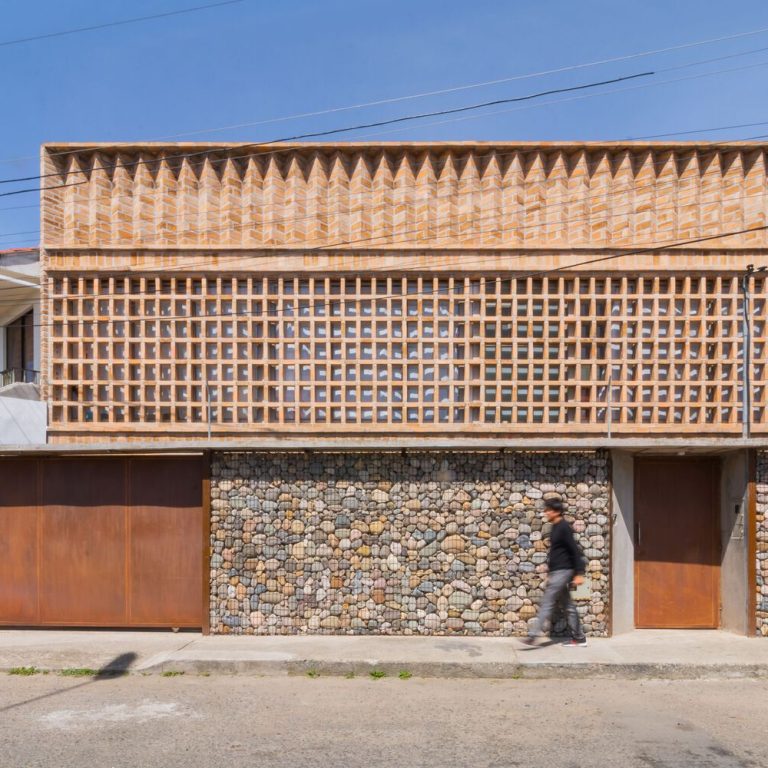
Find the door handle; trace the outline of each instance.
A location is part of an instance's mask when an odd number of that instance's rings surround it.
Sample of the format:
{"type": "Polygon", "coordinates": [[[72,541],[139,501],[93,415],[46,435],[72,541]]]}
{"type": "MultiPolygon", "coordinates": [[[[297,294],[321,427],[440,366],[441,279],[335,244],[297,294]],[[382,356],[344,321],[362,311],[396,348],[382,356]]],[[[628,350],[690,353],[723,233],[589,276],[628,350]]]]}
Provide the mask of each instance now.
{"type": "Polygon", "coordinates": [[[641,547],[641,527],[639,522],[635,522],[635,543],[636,547],[641,547]]]}

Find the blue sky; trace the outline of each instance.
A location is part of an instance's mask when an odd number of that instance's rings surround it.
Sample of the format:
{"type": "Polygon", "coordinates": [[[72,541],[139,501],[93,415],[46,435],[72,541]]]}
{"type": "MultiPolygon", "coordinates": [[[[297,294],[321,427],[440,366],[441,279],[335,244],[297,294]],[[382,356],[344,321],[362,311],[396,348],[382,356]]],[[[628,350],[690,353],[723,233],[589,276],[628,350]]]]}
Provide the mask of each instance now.
{"type": "MultiPolygon", "coordinates": [[[[37,173],[39,144],[46,141],[110,141],[147,140],[518,75],[768,27],[768,5],[757,0],[736,3],[671,0],[551,0],[504,2],[497,0],[341,0],[278,2],[248,1],[180,16],[0,48],[2,102],[0,179],[37,173]]],[[[767,120],[768,50],[667,73],[613,88],[642,84],[650,86],[576,101],[554,96],[555,103],[489,114],[487,109],[468,119],[390,127],[341,135],[339,140],[584,140],[617,139],[767,120]],[[651,83],[761,63],[753,68],[662,85],[651,83]]],[[[768,32],[749,37],[623,62],[377,107],[189,136],[189,140],[257,141],[509,97],[690,63],[768,46],[768,32]]],[[[207,0],[36,0],[2,0],[1,41],[192,7],[207,0]]],[[[0,197],[0,248],[35,244],[38,225],[37,194],[0,197]]],[[[768,134],[767,125],[680,138],[726,139],[768,134]]],[[[20,187],[2,185],[2,193],[20,187]]]]}

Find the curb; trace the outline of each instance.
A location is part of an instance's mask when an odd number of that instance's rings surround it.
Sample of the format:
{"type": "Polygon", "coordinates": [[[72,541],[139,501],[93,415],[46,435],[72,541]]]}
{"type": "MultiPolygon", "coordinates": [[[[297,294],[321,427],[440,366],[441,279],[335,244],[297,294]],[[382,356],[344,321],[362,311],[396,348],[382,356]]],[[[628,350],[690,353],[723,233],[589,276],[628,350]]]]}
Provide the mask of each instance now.
{"type": "Polygon", "coordinates": [[[193,675],[305,676],[311,673],[328,677],[358,676],[365,677],[375,670],[389,677],[397,677],[403,670],[418,678],[469,679],[606,679],[640,680],[644,679],[675,680],[720,679],[768,679],[768,665],[740,664],[694,665],[634,663],[630,664],[580,663],[471,663],[388,661],[361,661],[295,660],[278,662],[266,660],[175,660],[171,658],[130,671],[134,674],[161,674],[165,672],[180,672],[193,675]]]}

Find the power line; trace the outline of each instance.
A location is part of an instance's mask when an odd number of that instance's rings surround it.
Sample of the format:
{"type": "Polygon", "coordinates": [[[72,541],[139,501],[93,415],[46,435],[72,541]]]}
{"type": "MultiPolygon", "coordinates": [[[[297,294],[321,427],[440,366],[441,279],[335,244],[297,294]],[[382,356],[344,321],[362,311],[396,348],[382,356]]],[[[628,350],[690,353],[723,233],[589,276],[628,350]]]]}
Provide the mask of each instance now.
{"type": "MultiPolygon", "coordinates": [[[[420,125],[418,129],[439,125],[475,119],[481,116],[485,118],[520,111],[527,108],[536,108],[598,97],[642,89],[672,84],[718,75],[731,73],[766,66],[768,62],[761,62],[754,64],[702,73],[672,79],[613,89],[595,93],[587,93],[554,100],[537,102],[531,105],[500,110],[492,111],[479,116],[475,115],[462,116],[447,120],[435,121],[420,125]]],[[[370,135],[377,136],[401,132],[406,129],[400,128],[374,134],[364,134],[357,139],[365,139],[370,135]]]]}
{"type": "MultiPolygon", "coordinates": [[[[389,238],[388,242],[378,243],[372,246],[378,250],[385,249],[398,244],[398,241],[390,239],[404,233],[387,232],[379,235],[374,235],[370,237],[355,241],[344,241],[340,243],[331,243],[314,246],[306,245],[305,251],[330,250],[340,245],[346,245],[365,242],[369,243],[375,240],[382,240],[389,238]]],[[[674,179],[667,182],[660,182],[632,188],[633,193],[645,189],[651,189],[657,193],[661,186],[678,185],[688,182],[695,183],[701,180],[697,177],[691,177],[687,179],[674,179]]],[[[242,229],[257,224],[248,223],[237,226],[231,225],[201,229],[190,229],[184,230],[178,235],[186,235],[192,233],[208,233],[221,230],[242,229]]],[[[557,221],[554,227],[545,224],[550,235],[554,232],[566,229],[569,224],[581,221],[590,222],[593,217],[588,216],[557,221]]],[[[565,202],[541,206],[536,213],[541,213],[550,208],[558,208],[578,204],[578,200],[565,200],[565,202]]],[[[187,261],[184,265],[185,270],[207,265],[211,261],[208,256],[199,261],[187,261]]],[[[283,221],[296,221],[301,219],[314,218],[315,214],[310,216],[270,220],[260,223],[264,226],[279,223],[283,221]]],[[[598,195],[594,195],[589,198],[589,202],[593,203],[599,199],[610,199],[612,195],[617,194],[621,191],[617,190],[598,195]]],[[[541,224],[533,224],[529,227],[524,225],[508,228],[518,232],[542,226],[541,224]]],[[[426,238],[430,240],[443,239],[453,237],[450,233],[445,234],[437,234],[426,238]]],[[[744,195],[732,201],[742,201],[749,198],[762,196],[766,193],[760,192],[753,195],[744,195]]],[[[498,231],[506,231],[498,228],[483,231],[482,224],[478,235],[482,236],[498,231]]],[[[682,209],[700,205],[695,201],[686,205],[672,205],[676,209],[682,209]]],[[[492,213],[475,219],[475,227],[477,222],[496,218],[492,213]]],[[[15,286],[14,287],[0,288],[0,292],[11,293],[18,290],[15,286]]],[[[189,244],[197,250],[205,250],[207,244],[189,244]]],[[[500,211],[504,206],[493,206],[485,211],[500,211]]],[[[410,231],[422,235],[423,226],[410,231]]],[[[624,215],[635,216],[639,211],[630,210],[624,215]]],[[[614,208],[610,211],[613,216],[617,215],[618,210],[614,208]]],[[[241,253],[227,258],[242,258],[241,253]]],[[[326,218],[336,214],[330,213],[320,218],[326,218]]],[[[138,274],[146,274],[146,270],[140,270],[138,274]]],[[[223,250],[231,250],[231,247],[224,246],[223,250]]],[[[258,249],[258,244],[253,244],[253,249],[258,249]]],[[[17,302],[10,300],[5,302],[12,304],[17,302]]],[[[498,245],[488,244],[489,247],[498,247],[498,245]]],[[[290,248],[292,244],[286,244],[285,248],[290,248]]],[[[155,248],[161,248],[163,245],[156,245],[155,248]]],[[[118,252],[113,255],[125,255],[118,252]]],[[[72,294],[73,299],[79,294],[72,294]]],[[[424,242],[423,236],[419,243],[424,242]]],[[[633,205],[629,202],[625,206],[633,205]]],[[[439,196],[434,201],[440,200],[439,196]]],[[[66,245],[61,247],[67,249],[66,245]]]]}
{"type": "MultiPolygon", "coordinates": [[[[208,234],[217,232],[260,227],[317,219],[325,219],[340,215],[353,215],[330,211],[325,213],[314,213],[298,216],[245,222],[238,225],[226,224],[217,227],[187,228],[174,233],[177,238],[192,234],[208,234]]],[[[656,191],[670,185],[681,185],[689,182],[693,183],[697,181],[696,177],[676,178],[665,181],[655,181],[644,185],[634,186],[630,189],[635,193],[650,189],[656,191]]],[[[437,203],[443,200],[455,200],[459,203],[464,199],[483,193],[481,191],[471,191],[465,194],[461,192],[431,197],[423,196],[410,201],[437,203]]],[[[538,211],[546,211],[577,203],[575,199],[564,194],[539,207],[538,211]]],[[[731,141],[707,145],[708,151],[699,153],[697,157],[701,161],[734,143],[731,141]]],[[[526,180],[510,185],[502,185],[498,191],[503,192],[508,189],[513,188],[523,191],[530,185],[537,184],[538,180],[526,180]]],[[[376,192],[349,193],[349,202],[351,203],[373,198],[376,192]]],[[[396,193],[401,191],[418,189],[424,183],[400,184],[391,188],[391,192],[396,193]]],[[[590,201],[611,197],[616,191],[607,189],[604,193],[590,194],[590,201]]],[[[282,207],[280,203],[264,204],[257,206],[260,211],[282,207]]],[[[657,169],[668,163],[670,159],[666,158],[650,163],[650,167],[657,169]]],[[[326,198],[320,196],[306,198],[303,202],[307,204],[321,202],[326,198]]],[[[521,150],[517,149],[509,152],[495,152],[495,158],[506,157],[517,153],[521,150]]],[[[740,140],[747,141],[768,136],[767,133],[740,140]]],[[[179,213],[171,217],[164,217],[163,221],[171,218],[176,219],[189,213],[179,213]]],[[[505,205],[488,208],[487,210],[501,210],[505,205]]],[[[131,194],[130,199],[136,199],[131,194]]]]}
{"type": "Polygon", "coordinates": [[[389,104],[416,99],[448,94],[472,89],[506,84],[511,82],[556,74],[613,63],[621,62],[719,42],[761,34],[768,32],[768,27],[737,34],[687,43],[599,60],[486,81],[447,88],[353,105],[250,122],[160,137],[165,140],[249,127],[310,117],[321,116],[327,114],[389,104]]]}
{"type": "Polygon", "coordinates": [[[747,123],[724,126],[702,129],[690,130],[667,133],[652,134],[633,137],[629,137],[628,140],[635,141],[670,137],[671,136],[678,136],[712,132],[724,130],[729,130],[748,127],[754,127],[768,124],[768,122],[757,122],[755,123],[747,123]]]}
{"type": "MultiPolygon", "coordinates": [[[[663,85],[764,66],[768,65],[768,61],[724,70],[718,70],[660,82],[571,97],[565,99],[539,103],[531,106],[541,106],[597,96],[611,95],[619,92],[658,85],[663,85]]],[[[194,153],[163,158],[164,160],[182,157],[197,156],[212,153],[218,153],[266,146],[273,143],[293,141],[299,139],[339,132],[354,131],[366,126],[357,126],[319,133],[250,144],[242,144],[234,148],[220,147],[211,148],[194,153]]],[[[78,186],[90,183],[88,179],[86,181],[66,183],[49,187],[38,187],[4,193],[0,193],[0,197],[3,197],[32,192],[45,192],[68,187],[78,186]]],[[[265,152],[258,153],[259,156],[267,156],[295,150],[295,145],[265,152]]],[[[421,127],[449,122],[454,122],[473,118],[475,116],[466,116],[426,124],[421,127]]],[[[157,162],[157,159],[132,162],[121,167],[157,162]]],[[[526,108],[519,107],[511,110],[503,110],[487,113],[485,117],[526,108]]],[[[252,155],[237,155],[226,158],[230,160],[247,158],[252,155]]],[[[386,124],[390,122],[402,122],[403,117],[390,121],[382,121],[386,124]]],[[[501,101],[513,101],[522,100],[531,96],[501,101]]],[[[574,88],[561,90],[577,90],[585,86],[578,86],[574,88]]],[[[98,151],[99,147],[93,147],[87,151],[98,151]]],[[[84,152],[87,148],[80,148],[77,152],[84,152]]],[[[635,75],[625,79],[629,79],[643,75],[635,75]]],[[[86,173],[83,171],[74,171],[71,173],[86,173]]],[[[462,108],[457,111],[463,111],[469,108],[462,108]]],[[[61,172],[52,175],[61,176],[61,172]]],[[[417,116],[409,119],[419,119],[417,116]]]]}
{"type": "MultiPolygon", "coordinates": [[[[324,215],[318,214],[312,214],[308,216],[282,219],[274,219],[261,222],[249,222],[239,225],[225,225],[221,227],[216,227],[197,229],[187,229],[177,233],[178,237],[194,233],[203,234],[224,230],[240,229],[256,226],[264,226],[319,217],[327,218],[338,214],[330,212],[324,215]]],[[[358,240],[351,240],[314,246],[305,246],[304,251],[328,250],[341,245],[350,245],[393,237],[396,233],[390,232],[358,240]]],[[[701,180],[697,177],[691,177],[687,179],[672,179],[667,182],[656,182],[631,188],[633,194],[648,188],[657,193],[662,186],[675,185],[680,185],[689,181],[695,183],[701,180]]],[[[544,205],[537,209],[538,214],[544,213],[548,210],[578,204],[579,200],[567,199],[567,195],[560,197],[564,202],[544,205]]],[[[563,229],[570,223],[582,221],[589,221],[595,217],[588,216],[556,222],[557,229],[550,229],[549,233],[563,229]]],[[[609,200],[615,194],[620,194],[621,190],[606,190],[604,193],[590,196],[589,203],[603,198],[609,200]]],[[[211,259],[206,258],[196,264],[194,261],[185,263],[184,269],[207,265],[211,259]]],[[[519,232],[542,225],[537,223],[529,226],[523,225],[507,228],[519,232]]],[[[496,218],[492,213],[474,219],[473,226],[477,227],[477,222],[496,218]]],[[[710,151],[700,155],[700,159],[716,152],[723,146],[728,146],[728,141],[710,151]]],[[[764,191],[753,195],[745,195],[733,200],[733,202],[764,195],[764,191]]],[[[449,234],[436,234],[428,238],[430,240],[451,238],[449,234]]],[[[398,243],[391,241],[373,246],[378,249],[389,247],[398,243]]],[[[686,205],[672,206],[678,209],[701,205],[695,201],[686,205]]],[[[431,202],[437,202],[441,199],[453,199],[453,192],[451,195],[433,198],[431,202]]],[[[400,234],[405,234],[409,232],[422,233],[423,225],[415,229],[400,234]]],[[[488,211],[497,211],[506,207],[502,205],[486,209],[488,211]]],[[[483,232],[481,224],[480,235],[499,231],[498,228],[483,232]]],[[[665,159],[653,164],[654,167],[665,164],[669,159],[665,159]]],[[[610,212],[606,211],[605,216],[618,214],[614,207],[610,212]]],[[[0,288],[0,292],[18,290],[14,288],[0,288]]],[[[628,211],[626,215],[636,215],[639,211],[628,211]]],[[[243,258],[240,254],[228,258],[243,258]]],[[[190,244],[198,249],[205,246],[190,244]]],[[[634,205],[628,201],[627,206],[634,205]]],[[[259,248],[257,243],[253,248],[259,248]]],[[[409,185],[412,189],[415,185],[409,185]]],[[[146,273],[142,269],[141,274],[146,273]]],[[[420,244],[424,242],[423,237],[420,244]]],[[[286,247],[291,247],[289,243],[286,247]]]]}
{"type": "MultiPolygon", "coordinates": [[[[765,66],[768,62],[760,62],[756,64],[724,70],[699,74],[667,81],[662,81],[651,85],[661,85],[679,82],[704,77],[752,68],[759,66],[765,66]]],[[[89,179],[81,182],[66,183],[50,187],[40,187],[24,190],[18,190],[7,193],[0,193],[0,197],[8,196],[30,192],[41,191],[45,193],[45,191],[81,185],[89,183],[89,179]]],[[[626,90],[633,90],[638,88],[649,87],[642,85],[623,89],[616,89],[596,94],[591,95],[594,96],[608,95],[626,90]]],[[[283,152],[295,150],[295,147],[286,147],[280,149],[258,153],[261,156],[274,155],[283,152]]],[[[589,94],[578,96],[552,102],[542,102],[536,106],[543,106],[548,104],[557,103],[585,98],[590,98],[589,94]]],[[[449,120],[430,123],[420,126],[423,127],[450,122],[472,119],[472,116],[455,118],[449,120]]],[[[229,150],[225,147],[218,147],[205,150],[193,154],[198,155],[225,151],[229,150]]],[[[263,142],[252,144],[243,144],[235,149],[239,150],[249,147],[257,147],[264,146],[273,142],[263,142]]],[[[157,162],[157,158],[152,160],[136,161],[133,163],[123,165],[122,167],[147,163],[157,162]]],[[[488,113],[486,116],[488,116],[516,110],[500,110],[500,111],[488,113]]],[[[249,157],[249,155],[242,155],[238,156],[231,156],[227,159],[231,160],[249,157]]],[[[178,156],[169,156],[163,160],[172,159],[175,157],[183,157],[192,155],[180,155],[178,156]]],[[[692,65],[691,63],[670,69],[684,68],[692,65]]],[[[88,173],[84,171],[74,171],[71,173],[88,173]]],[[[293,139],[282,139],[277,141],[289,141],[293,139]]],[[[94,147],[91,151],[98,151],[98,147],[94,147]]],[[[72,151],[81,152],[86,150],[82,149],[72,151]]],[[[342,129],[345,130],[357,130],[354,128],[342,129]]],[[[48,174],[51,175],[61,175],[60,173],[48,174]]],[[[9,210],[17,207],[1,210],[9,210]]]]}
{"type": "MultiPolygon", "coordinates": [[[[310,138],[320,138],[331,135],[423,119],[429,117],[461,113],[498,105],[526,101],[550,95],[588,89],[639,78],[652,76],[655,72],[649,71],[590,83],[548,90],[522,96],[495,100],[460,107],[404,116],[362,124],[289,136],[264,142],[252,143],[237,147],[238,151],[242,149],[258,147],[275,143],[294,142],[310,138]]],[[[47,178],[54,176],[61,176],[60,172],[5,179],[0,179],[0,184],[16,183],[47,178]]],[[[216,149],[209,149],[174,155],[169,158],[174,160],[185,159],[222,151],[221,147],[216,149]]],[[[56,186],[24,190],[0,194],[0,197],[34,191],[47,191],[65,186],[73,186],[68,183],[56,186]]],[[[125,163],[115,164],[115,168],[126,168],[153,163],[157,160],[138,160],[125,163]]],[[[91,175],[96,169],[89,171],[67,171],[67,176],[71,174],[82,175],[91,175]]]]}
{"type": "MultiPolygon", "coordinates": [[[[768,121],[722,126],[643,136],[609,140],[605,143],[614,143],[618,141],[636,141],[645,139],[721,131],[745,127],[768,125],[768,121]]],[[[767,137],[768,133],[752,136],[726,140],[719,142],[707,142],[706,147],[725,146],[740,142],[746,142],[767,137]]],[[[34,208],[38,207],[38,203],[0,208],[0,213],[7,211],[34,208]]],[[[109,197],[110,202],[122,200],[134,200],[136,196],[132,192],[124,195],[113,195],[109,197]]],[[[286,152],[296,151],[296,146],[286,148],[267,153],[260,153],[254,156],[261,157],[286,152]]],[[[257,206],[259,210],[276,207],[276,204],[261,203],[257,206]]],[[[497,152],[495,157],[506,157],[521,150],[515,150],[510,152],[497,152]]],[[[399,189],[417,187],[418,184],[400,185],[399,189]]],[[[357,200],[365,193],[355,193],[357,200]]],[[[524,186],[531,182],[524,181],[519,183],[524,186]]],[[[177,218],[183,214],[177,214],[169,218],[177,218]]],[[[38,232],[41,230],[31,230],[27,232],[38,232]]],[[[307,202],[312,202],[313,198],[308,198],[307,202]]],[[[225,158],[230,160],[239,158],[225,158]]],[[[659,164],[653,163],[654,167],[659,164]]],[[[579,146],[575,142],[574,146],[579,146]]],[[[293,219],[284,219],[288,221],[293,219]]]]}
{"type": "MultiPolygon", "coordinates": [[[[166,140],[274,123],[372,107],[441,95],[473,89],[504,84],[516,81],[562,73],[640,58],[763,34],[768,32],[768,26],[740,33],[684,43],[659,49],[654,49],[566,66],[440,89],[333,108],[265,119],[256,121],[163,136],[156,140],[166,140]]],[[[39,159],[37,155],[0,161],[0,163],[31,159],[39,159]]],[[[59,156],[74,153],[79,150],[67,150],[55,154],[59,156]]]]}
{"type": "MultiPolygon", "coordinates": [[[[282,138],[263,142],[241,145],[235,149],[240,150],[252,147],[259,147],[275,143],[296,141],[308,138],[316,138],[334,134],[423,119],[430,117],[461,113],[491,106],[530,100],[554,94],[581,90],[693,67],[701,65],[768,51],[768,46],[730,54],[669,67],[660,70],[634,74],[599,82],[551,90],[519,97],[491,101],[478,104],[414,115],[408,115],[383,121],[282,138]]],[[[0,179],[0,184],[17,183],[52,177],[61,176],[60,172],[47,173],[14,178],[0,179]]],[[[193,152],[173,155],[165,159],[185,159],[222,151],[222,148],[210,148],[193,152]]],[[[114,168],[125,168],[154,163],[156,159],[140,160],[115,164],[114,168]]],[[[98,170],[107,171],[95,168],[90,170],[68,170],[65,175],[73,174],[90,176],[98,170]]],[[[707,76],[714,73],[704,73],[693,77],[707,76]]],[[[70,150],[66,153],[77,153],[84,150],[70,150]]],[[[22,190],[17,193],[29,191],[42,191],[38,190],[22,190]]],[[[764,66],[767,62],[761,62],[757,66],[764,66]]],[[[52,153],[53,157],[63,153],[52,153]]],[[[66,183],[59,186],[72,186],[66,183]]]]}
{"type": "MultiPolygon", "coordinates": [[[[768,224],[684,240],[673,241],[658,245],[629,250],[613,249],[614,253],[594,258],[537,271],[526,270],[496,279],[510,279],[520,277],[537,277],[624,257],[665,251],[734,236],[768,230],[768,224]]],[[[35,324],[34,327],[51,327],[56,324],[65,325],[97,324],[108,325],[113,323],[154,322],[177,320],[201,320],[215,318],[262,316],[277,317],[284,315],[285,311],[275,310],[269,310],[260,312],[205,313],[198,315],[185,314],[177,315],[130,317],[87,320],[81,318],[64,320],[35,324]]],[[[335,304],[355,303],[398,298],[404,294],[377,294],[370,297],[341,297],[323,302],[328,306],[335,304]]],[[[378,273],[401,273],[402,269],[387,267],[374,270],[366,270],[366,275],[374,275],[378,273]]],[[[157,279],[186,270],[182,267],[177,270],[158,270],[157,279]]],[[[419,291],[407,294],[411,296],[435,294],[441,291],[419,291]]],[[[429,272],[431,267],[425,266],[411,270],[429,272]]],[[[306,299],[312,308],[318,305],[312,297],[306,299]]],[[[96,301],[100,298],[101,294],[90,294],[86,296],[96,301]]],[[[200,295],[200,300],[205,301],[206,296],[200,295]]],[[[299,301],[302,297],[296,296],[294,300],[299,301]]],[[[130,295],[125,294],[125,298],[130,300],[130,295]]],[[[299,317],[292,313],[290,317],[299,317]]]]}
{"type": "MultiPolygon", "coordinates": [[[[71,35],[114,27],[171,17],[244,2],[244,0],[223,0],[220,2],[156,14],[76,28],[22,38],[0,41],[0,47],[6,47],[19,44],[71,35]]],[[[758,34],[757,30],[750,34],[758,34]]]]}

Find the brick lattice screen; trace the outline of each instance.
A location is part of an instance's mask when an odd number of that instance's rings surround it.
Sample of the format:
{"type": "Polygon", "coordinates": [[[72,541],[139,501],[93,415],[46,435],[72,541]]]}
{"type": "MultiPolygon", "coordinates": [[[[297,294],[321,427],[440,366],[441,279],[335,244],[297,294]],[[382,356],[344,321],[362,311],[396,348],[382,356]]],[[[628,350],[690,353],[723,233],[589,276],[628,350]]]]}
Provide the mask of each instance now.
{"type": "MultiPolygon", "coordinates": [[[[656,275],[530,277],[386,274],[375,276],[193,276],[153,277],[56,275],[52,283],[51,373],[52,427],[89,425],[109,431],[137,427],[201,433],[206,428],[210,394],[212,427],[218,432],[288,429],[467,431],[605,433],[610,425],[615,433],[635,431],[737,433],[740,428],[740,301],[736,276],[656,275]]],[[[754,305],[753,429],[759,432],[768,426],[764,281],[757,280],[754,305]]]]}

